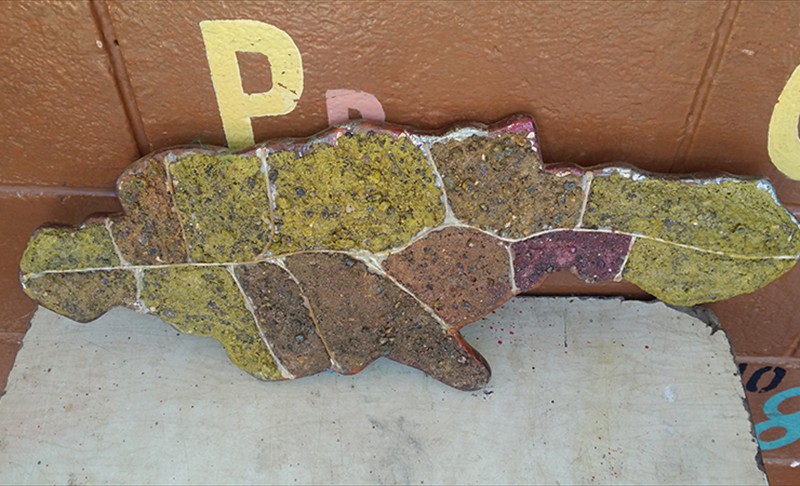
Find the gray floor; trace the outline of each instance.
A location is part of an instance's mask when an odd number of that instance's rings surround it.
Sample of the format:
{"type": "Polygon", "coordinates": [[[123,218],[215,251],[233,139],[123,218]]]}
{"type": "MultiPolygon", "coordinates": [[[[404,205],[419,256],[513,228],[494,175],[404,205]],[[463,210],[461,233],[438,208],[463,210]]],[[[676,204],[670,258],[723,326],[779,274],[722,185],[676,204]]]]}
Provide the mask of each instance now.
{"type": "Polygon", "coordinates": [[[7,394],[0,399],[0,483],[179,483],[202,484],[245,483],[561,484],[648,483],[677,484],[765,484],[755,460],[757,450],[727,339],[722,331],[712,335],[704,323],[660,304],[606,300],[516,298],[487,318],[466,328],[464,333],[493,366],[493,377],[487,389],[471,393],[452,390],[415,370],[382,360],[358,375],[348,377],[328,374],[285,383],[261,383],[231,366],[219,344],[210,339],[178,334],[158,319],[119,309],[86,326],[39,309],[10,377],[7,394]]]}

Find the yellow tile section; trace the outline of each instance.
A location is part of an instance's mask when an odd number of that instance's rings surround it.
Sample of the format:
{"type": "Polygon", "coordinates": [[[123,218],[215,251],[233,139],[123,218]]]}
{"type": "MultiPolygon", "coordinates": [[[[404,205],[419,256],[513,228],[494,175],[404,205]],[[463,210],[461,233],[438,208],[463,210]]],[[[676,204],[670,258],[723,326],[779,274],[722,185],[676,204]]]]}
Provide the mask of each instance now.
{"type": "Polygon", "coordinates": [[[40,272],[48,270],[69,270],[115,266],[121,264],[119,260],[109,233],[104,224],[89,224],[76,230],[56,227],[38,229],[31,238],[23,255],[20,265],[22,272],[26,274],[40,272]]]}
{"type": "Polygon", "coordinates": [[[261,171],[261,161],[256,157],[219,154],[188,154],[169,166],[174,188],[175,201],[180,212],[191,259],[196,262],[233,262],[250,261],[268,247],[271,229],[268,198],[265,175],[261,171]]]}
{"type": "Polygon", "coordinates": [[[148,310],[170,323],[181,332],[214,337],[223,345],[232,361],[243,370],[259,378],[267,380],[278,380],[282,377],[266,345],[262,342],[252,314],[246,307],[244,298],[228,270],[219,266],[175,266],[149,269],[144,271],[141,298],[148,310]]]}
{"type": "Polygon", "coordinates": [[[653,178],[635,180],[617,173],[607,176],[596,176],[593,181],[583,224],[585,228],[603,228],[633,233],[733,255],[764,256],[800,255],[800,227],[761,182],[753,180],[723,180],[718,183],[701,184],[696,181],[653,178]]]}
{"type": "Polygon", "coordinates": [[[349,133],[339,138],[336,146],[320,143],[315,145],[302,157],[288,150],[269,155],[270,178],[276,185],[276,240],[271,250],[274,254],[311,249],[380,251],[403,245],[424,228],[438,226],[444,221],[445,212],[441,189],[435,186],[434,173],[423,152],[406,137],[397,138],[371,132],[365,133],[349,133]]]}
{"type": "Polygon", "coordinates": [[[703,252],[653,240],[637,239],[633,246],[623,274],[624,279],[638,286],[642,289],[669,304],[687,306],[722,300],[759,289],[789,270],[795,265],[796,260],[769,259],[742,259],[711,253],[703,252]]]}

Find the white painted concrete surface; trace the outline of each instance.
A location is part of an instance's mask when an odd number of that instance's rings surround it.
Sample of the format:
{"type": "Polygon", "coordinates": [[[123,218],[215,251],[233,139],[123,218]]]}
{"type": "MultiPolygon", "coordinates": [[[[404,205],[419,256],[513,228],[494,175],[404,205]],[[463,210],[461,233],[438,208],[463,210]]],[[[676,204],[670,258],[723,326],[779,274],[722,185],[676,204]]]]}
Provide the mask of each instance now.
{"type": "Polygon", "coordinates": [[[36,314],[0,403],[0,483],[239,484],[245,483],[426,484],[765,484],[755,460],[757,450],[728,342],[722,331],[712,335],[704,323],[660,304],[606,300],[516,298],[487,318],[466,328],[465,333],[493,366],[493,378],[486,390],[470,393],[455,391],[412,369],[382,360],[358,375],[348,377],[329,374],[283,383],[260,383],[232,366],[215,340],[179,334],[157,319],[118,308],[92,324],[78,324],[41,309],[36,314]]]}

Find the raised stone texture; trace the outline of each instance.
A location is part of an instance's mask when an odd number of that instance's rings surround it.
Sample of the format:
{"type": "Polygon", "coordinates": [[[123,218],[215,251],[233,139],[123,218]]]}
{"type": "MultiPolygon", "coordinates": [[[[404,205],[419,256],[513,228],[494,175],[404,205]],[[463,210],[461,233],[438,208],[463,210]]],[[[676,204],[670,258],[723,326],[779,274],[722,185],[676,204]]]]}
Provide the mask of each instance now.
{"type": "Polygon", "coordinates": [[[537,236],[512,244],[515,282],[520,291],[528,291],[540,285],[550,273],[563,269],[569,270],[580,278],[587,282],[609,281],[619,274],[629,250],[631,237],[627,235],[599,232],[558,231],[537,236]]]}
{"type": "Polygon", "coordinates": [[[566,171],[558,172],[543,169],[539,153],[524,134],[504,133],[493,136],[471,136],[465,140],[454,139],[432,144],[431,154],[443,180],[449,202],[456,217],[464,222],[509,238],[522,238],[537,232],[554,228],[570,228],[577,225],[582,202],[582,177],[566,171]]]}
{"type": "Polygon", "coordinates": [[[490,371],[483,359],[461,339],[455,331],[448,331],[411,296],[396,286],[392,281],[369,268],[362,262],[341,253],[306,253],[293,255],[286,258],[287,267],[298,279],[310,303],[322,336],[327,344],[333,359],[343,373],[356,373],[381,356],[412,366],[453,387],[466,390],[480,388],[488,382],[490,371]]]}
{"type": "Polygon", "coordinates": [[[276,140],[239,153],[202,148],[178,148],[157,153],[133,165],[118,182],[125,215],[87,221],[80,229],[44,228],[34,234],[20,264],[25,292],[45,305],[79,321],[91,320],[116,304],[153,312],[183,331],[213,336],[222,342],[235,364],[264,380],[310,375],[326,368],[353,374],[381,355],[414,366],[455,387],[468,390],[485,384],[490,372],[480,356],[462,342],[456,330],[480,317],[517,291],[535,288],[552,270],[569,269],[587,282],[615,280],[618,275],[672,304],[689,305],[723,299],[760,288],[795,265],[800,250],[800,227],[774,197],[769,182],[722,177],[713,179],[678,179],[611,168],[585,174],[575,167],[543,168],[537,152],[535,125],[530,117],[516,116],[491,126],[472,124],[435,134],[391,125],[357,121],[304,140],[276,140]],[[454,215],[468,226],[446,216],[447,196],[454,215]],[[429,148],[440,165],[439,175],[427,154],[429,148]]]}
{"type": "Polygon", "coordinates": [[[120,176],[117,186],[118,196],[125,210],[125,217],[112,220],[112,233],[123,258],[131,264],[140,265],[151,265],[169,263],[183,263],[188,261],[187,249],[182,229],[168,181],[162,153],[158,156],[152,156],[141,160],[130,167],[120,176]]]}
{"type": "Polygon", "coordinates": [[[265,251],[269,243],[272,230],[265,175],[261,169],[261,160],[252,153],[237,155],[207,153],[186,151],[180,155],[177,161],[168,164],[177,205],[193,262],[229,262],[248,261],[265,251]]]}
{"type": "Polygon", "coordinates": [[[376,252],[403,245],[423,229],[441,224],[445,215],[441,189],[435,186],[434,173],[423,152],[406,137],[382,133],[347,130],[327,137],[328,141],[296,147],[302,154],[288,148],[269,154],[270,180],[276,185],[275,204],[276,242],[271,250],[273,254],[302,250],[365,250],[376,252]]]}
{"type": "Polygon", "coordinates": [[[88,322],[97,318],[113,307],[133,304],[136,298],[136,281],[132,270],[111,270],[57,273],[45,273],[31,278],[23,283],[24,289],[29,296],[48,308],[75,321],[88,322]]]}
{"type": "Polygon", "coordinates": [[[283,366],[295,377],[308,376],[327,369],[332,363],[317,332],[315,324],[298,285],[285,270],[272,263],[262,262],[260,263],[236,266],[235,272],[243,291],[249,298],[260,327],[272,351],[283,366]]]}
{"type": "Polygon", "coordinates": [[[383,264],[386,272],[411,291],[449,325],[457,329],[478,319],[513,296],[511,281],[509,255],[504,242],[478,230],[460,227],[450,227],[432,232],[403,250],[388,257],[383,264]]]}
{"type": "Polygon", "coordinates": [[[694,250],[652,240],[637,239],[634,243],[623,273],[623,278],[669,304],[687,306],[716,301],[757,290],[780,276],[794,266],[796,259],[745,259],[694,250]]]}
{"type": "Polygon", "coordinates": [[[79,229],[59,228],[40,228],[33,234],[23,255],[20,265],[22,272],[26,274],[57,270],[69,270],[115,266],[120,264],[114,245],[108,230],[104,224],[100,223],[82,225],[79,229]]]}
{"type": "Polygon", "coordinates": [[[718,251],[733,255],[758,256],[766,257],[787,255],[796,257],[800,251],[800,229],[789,213],[778,203],[765,181],[724,179],[713,180],[660,178],[635,174],[628,170],[612,169],[601,175],[596,175],[592,183],[583,224],[585,228],[606,228],[638,234],[708,250],[718,251]]]}
{"type": "Polygon", "coordinates": [[[262,340],[253,315],[247,308],[245,299],[228,270],[220,266],[171,266],[144,270],[143,281],[140,298],[148,312],[155,314],[182,332],[214,337],[223,345],[232,361],[243,370],[261,379],[278,380],[283,378],[266,345],[262,340]]]}

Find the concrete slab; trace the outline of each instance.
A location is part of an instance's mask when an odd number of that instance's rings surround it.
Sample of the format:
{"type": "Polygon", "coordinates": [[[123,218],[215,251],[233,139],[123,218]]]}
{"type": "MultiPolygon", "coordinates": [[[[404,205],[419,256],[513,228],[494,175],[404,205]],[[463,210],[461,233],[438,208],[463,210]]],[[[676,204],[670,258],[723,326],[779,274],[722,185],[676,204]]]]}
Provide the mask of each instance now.
{"type": "Polygon", "coordinates": [[[42,309],[36,313],[0,403],[0,483],[136,483],[143,484],[324,483],[347,484],[554,484],[559,483],[764,484],[742,390],[725,333],[712,334],[704,322],[660,304],[601,299],[516,298],[464,331],[468,341],[478,348],[494,368],[488,388],[470,393],[455,391],[413,369],[382,360],[355,376],[324,374],[291,382],[261,383],[233,366],[216,340],[179,334],[157,319],[118,308],[92,324],[78,324],[42,309]]]}

